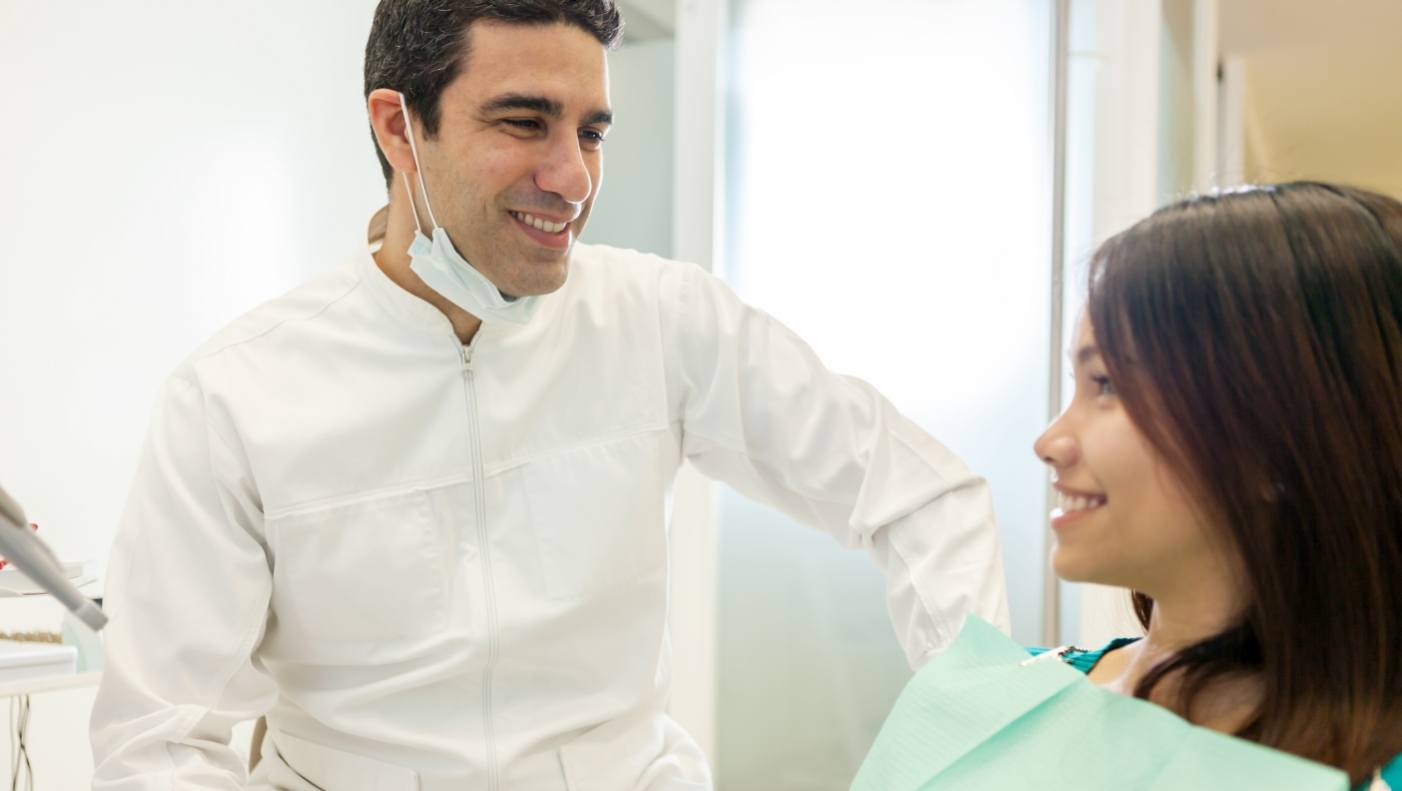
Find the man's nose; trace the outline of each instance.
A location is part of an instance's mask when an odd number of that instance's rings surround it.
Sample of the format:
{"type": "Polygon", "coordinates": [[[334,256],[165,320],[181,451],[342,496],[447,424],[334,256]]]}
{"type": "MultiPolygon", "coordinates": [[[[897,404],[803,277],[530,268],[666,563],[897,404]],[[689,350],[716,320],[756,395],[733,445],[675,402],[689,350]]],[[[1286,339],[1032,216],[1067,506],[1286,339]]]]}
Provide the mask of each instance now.
{"type": "Polygon", "coordinates": [[[552,143],[547,159],[542,163],[536,174],[535,181],[537,187],[544,191],[553,193],[573,204],[581,204],[590,196],[593,186],[593,179],[576,136],[570,135],[552,143]]]}

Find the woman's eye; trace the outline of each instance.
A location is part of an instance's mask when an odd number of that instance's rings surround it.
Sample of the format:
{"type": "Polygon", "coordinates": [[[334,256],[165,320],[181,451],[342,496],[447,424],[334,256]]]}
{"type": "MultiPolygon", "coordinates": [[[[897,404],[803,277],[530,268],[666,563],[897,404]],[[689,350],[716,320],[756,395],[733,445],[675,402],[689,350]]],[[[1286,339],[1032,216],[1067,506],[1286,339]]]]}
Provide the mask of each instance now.
{"type": "Polygon", "coordinates": [[[1090,376],[1091,381],[1095,387],[1095,391],[1096,395],[1115,395],[1115,390],[1108,376],[1090,376]]]}

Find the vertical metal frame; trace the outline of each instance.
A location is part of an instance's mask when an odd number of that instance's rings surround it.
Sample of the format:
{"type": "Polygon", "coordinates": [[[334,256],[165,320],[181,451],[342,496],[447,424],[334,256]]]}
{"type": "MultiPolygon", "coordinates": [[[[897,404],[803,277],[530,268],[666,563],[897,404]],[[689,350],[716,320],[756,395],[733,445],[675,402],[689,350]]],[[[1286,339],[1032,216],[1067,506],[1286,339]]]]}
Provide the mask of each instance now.
{"type": "MultiPolygon", "coordinates": [[[[1069,93],[1068,86],[1070,19],[1070,0],[1054,0],[1052,60],[1052,172],[1051,253],[1048,412],[1049,422],[1059,414],[1062,402],[1065,283],[1065,249],[1067,138],[1069,93]]],[[[1041,638],[1043,645],[1060,645],[1060,585],[1051,565],[1050,552],[1053,540],[1049,525],[1044,532],[1044,553],[1045,557],[1041,638]]],[[[1048,513],[1055,506],[1057,496],[1048,478],[1045,497],[1048,513]]]]}

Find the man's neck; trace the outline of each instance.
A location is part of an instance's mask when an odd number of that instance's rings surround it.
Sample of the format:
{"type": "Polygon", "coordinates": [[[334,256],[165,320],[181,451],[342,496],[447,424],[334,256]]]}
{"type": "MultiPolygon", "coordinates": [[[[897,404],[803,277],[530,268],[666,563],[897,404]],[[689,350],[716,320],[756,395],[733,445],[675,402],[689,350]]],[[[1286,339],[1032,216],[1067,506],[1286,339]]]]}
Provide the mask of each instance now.
{"type": "Polygon", "coordinates": [[[445,315],[461,343],[465,345],[469,344],[481,325],[481,320],[456,305],[431,288],[411,269],[408,248],[413,241],[416,224],[402,189],[392,189],[382,242],[374,257],[376,264],[389,279],[411,294],[429,303],[445,315]]]}

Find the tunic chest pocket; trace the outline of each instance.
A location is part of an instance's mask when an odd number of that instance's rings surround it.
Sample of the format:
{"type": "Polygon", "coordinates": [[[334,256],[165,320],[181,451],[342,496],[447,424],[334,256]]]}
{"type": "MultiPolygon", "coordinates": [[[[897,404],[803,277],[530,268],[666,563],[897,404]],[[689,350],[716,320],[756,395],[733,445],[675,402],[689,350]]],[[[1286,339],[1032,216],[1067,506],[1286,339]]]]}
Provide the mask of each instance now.
{"type": "Polygon", "coordinates": [[[279,619],[306,639],[335,642],[371,642],[427,636],[445,628],[449,611],[448,588],[453,546],[449,529],[437,520],[427,491],[412,490],[280,517],[268,525],[274,551],[273,608],[279,619]]]}
{"type": "Polygon", "coordinates": [[[653,432],[558,453],[530,464],[523,469],[524,486],[545,574],[544,590],[552,601],[586,601],[609,592],[616,594],[665,586],[667,570],[666,493],[676,466],[664,432],[653,432]]]}

